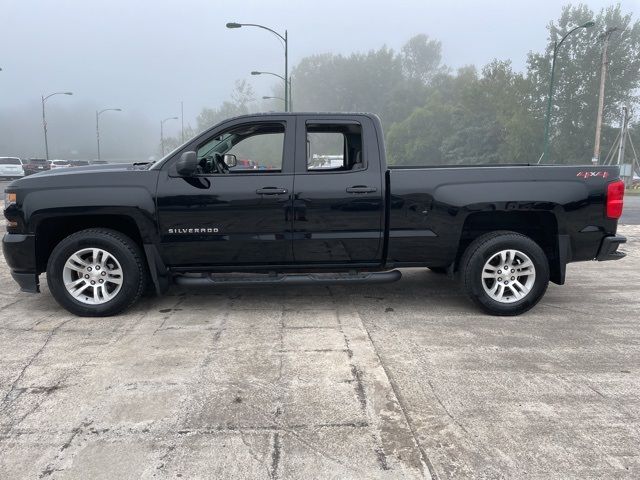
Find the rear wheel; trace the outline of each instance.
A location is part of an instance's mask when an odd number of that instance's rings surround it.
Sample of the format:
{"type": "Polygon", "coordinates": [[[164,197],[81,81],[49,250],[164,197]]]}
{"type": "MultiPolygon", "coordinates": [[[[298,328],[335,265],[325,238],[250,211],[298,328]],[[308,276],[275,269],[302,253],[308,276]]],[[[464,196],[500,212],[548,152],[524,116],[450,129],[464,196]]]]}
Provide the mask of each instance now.
{"type": "Polygon", "coordinates": [[[131,306],[140,296],[144,290],[146,282],[146,269],[142,253],[135,242],[120,232],[107,229],[89,229],[72,234],[57,245],[50,256],[47,268],[47,281],[50,291],[59,304],[72,313],[82,316],[108,316],[116,314],[131,306]]]}
{"type": "Polygon", "coordinates": [[[467,248],[461,260],[460,265],[462,286],[467,295],[486,312],[496,315],[518,315],[531,309],[543,296],[547,288],[549,280],[549,271],[548,260],[543,250],[529,237],[513,232],[491,232],[478,238],[467,248]]]}

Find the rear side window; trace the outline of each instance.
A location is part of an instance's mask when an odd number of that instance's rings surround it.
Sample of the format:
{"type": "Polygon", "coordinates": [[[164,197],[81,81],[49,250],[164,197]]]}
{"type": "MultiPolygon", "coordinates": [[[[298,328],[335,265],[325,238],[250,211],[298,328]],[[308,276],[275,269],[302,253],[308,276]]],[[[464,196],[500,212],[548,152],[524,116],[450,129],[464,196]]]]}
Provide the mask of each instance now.
{"type": "Polygon", "coordinates": [[[336,172],[366,169],[362,146],[362,127],[358,124],[321,124],[307,123],[306,130],[307,158],[307,172],[336,172]]]}
{"type": "Polygon", "coordinates": [[[20,159],[11,157],[2,157],[4,158],[0,158],[0,164],[7,165],[21,165],[21,163],[20,159]]]}

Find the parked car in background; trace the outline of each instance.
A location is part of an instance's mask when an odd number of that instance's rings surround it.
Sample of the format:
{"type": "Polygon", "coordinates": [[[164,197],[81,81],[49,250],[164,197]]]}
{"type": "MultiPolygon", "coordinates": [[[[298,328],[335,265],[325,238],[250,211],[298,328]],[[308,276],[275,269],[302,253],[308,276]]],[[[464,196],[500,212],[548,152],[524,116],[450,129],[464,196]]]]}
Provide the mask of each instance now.
{"type": "Polygon", "coordinates": [[[50,170],[50,166],[49,162],[45,159],[37,158],[30,158],[27,162],[23,164],[23,167],[25,176],[44,171],[50,170]]]}
{"type": "Polygon", "coordinates": [[[19,178],[24,176],[25,174],[22,164],[22,162],[19,158],[15,157],[0,157],[0,178],[19,178]]]}
{"type": "Polygon", "coordinates": [[[87,160],[72,160],[69,162],[72,167],[85,166],[91,165],[89,164],[91,163],[87,160]]]}
{"type": "Polygon", "coordinates": [[[91,163],[89,164],[94,165],[101,165],[108,164],[108,161],[104,160],[93,160],[89,162],[91,163]]]}
{"type": "Polygon", "coordinates": [[[71,165],[69,161],[56,159],[57,160],[52,160],[49,162],[51,167],[51,169],[63,168],[67,168],[71,167],[71,165]]]}

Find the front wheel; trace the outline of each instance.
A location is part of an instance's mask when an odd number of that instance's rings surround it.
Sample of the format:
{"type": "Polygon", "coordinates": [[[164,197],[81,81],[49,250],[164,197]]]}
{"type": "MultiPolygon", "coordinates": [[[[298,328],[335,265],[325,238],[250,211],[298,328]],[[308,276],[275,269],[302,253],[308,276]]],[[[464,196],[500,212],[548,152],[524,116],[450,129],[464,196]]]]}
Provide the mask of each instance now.
{"type": "Polygon", "coordinates": [[[47,267],[47,283],[52,294],[59,304],[70,312],[80,316],[108,316],[116,314],[131,306],[140,296],[145,289],[146,279],[146,268],[141,250],[135,242],[120,232],[108,229],[89,229],[72,234],[59,243],[54,249],[49,259],[47,267]]]}
{"type": "Polygon", "coordinates": [[[486,312],[496,315],[510,316],[522,314],[535,306],[545,293],[549,282],[549,270],[548,259],[540,246],[529,237],[513,232],[504,231],[486,234],[474,240],[464,253],[460,263],[462,287],[467,295],[486,312]]]}

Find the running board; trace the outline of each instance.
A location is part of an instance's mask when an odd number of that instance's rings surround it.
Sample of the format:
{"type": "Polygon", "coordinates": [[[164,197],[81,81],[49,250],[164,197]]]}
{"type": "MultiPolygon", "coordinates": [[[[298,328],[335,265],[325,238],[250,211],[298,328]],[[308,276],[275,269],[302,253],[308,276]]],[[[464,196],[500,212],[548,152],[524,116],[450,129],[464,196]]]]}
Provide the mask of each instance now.
{"type": "Polygon", "coordinates": [[[368,284],[387,283],[398,281],[402,277],[402,273],[397,270],[382,272],[333,273],[284,274],[224,274],[178,275],[174,277],[174,282],[179,285],[188,286],[240,286],[263,285],[319,285],[364,283],[368,284]]]}

